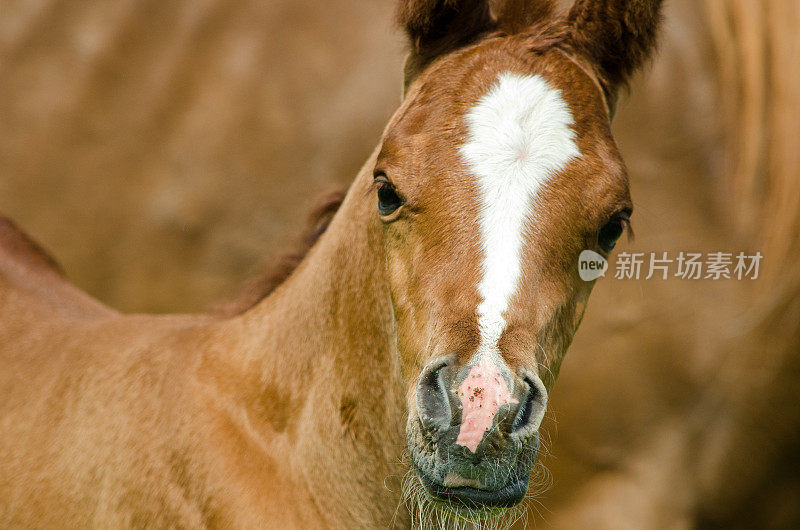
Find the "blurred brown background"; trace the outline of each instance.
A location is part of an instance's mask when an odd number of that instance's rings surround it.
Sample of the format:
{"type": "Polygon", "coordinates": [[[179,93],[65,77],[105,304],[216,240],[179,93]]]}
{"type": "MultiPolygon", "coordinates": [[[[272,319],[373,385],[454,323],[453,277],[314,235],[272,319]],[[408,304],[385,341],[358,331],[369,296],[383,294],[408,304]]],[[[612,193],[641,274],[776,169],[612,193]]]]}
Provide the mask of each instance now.
{"type": "MultiPolygon", "coordinates": [[[[632,281],[600,280],[551,398],[547,424],[549,454],[542,458],[551,475],[531,509],[531,525],[579,528],[799,527],[800,519],[800,203],[800,3],[795,0],[673,0],[668,2],[660,54],[622,102],[613,126],[633,179],[637,241],[619,245],[626,251],[762,251],[762,277],[755,282],[666,280],[632,281]]],[[[394,2],[342,0],[169,0],[0,0],[0,211],[13,218],[56,256],[71,280],[101,300],[124,311],[200,311],[215,301],[233,296],[240,284],[292,243],[316,194],[348,183],[375,144],[400,95],[403,40],[390,21],[394,2]]]]}
{"type": "Polygon", "coordinates": [[[304,223],[306,207],[320,191],[346,185],[366,158],[400,98],[402,38],[391,26],[392,2],[288,0],[283,1],[182,0],[0,0],[0,208],[56,254],[72,281],[109,304],[126,311],[198,311],[212,301],[233,293],[242,280],[288,243],[304,223]]]}

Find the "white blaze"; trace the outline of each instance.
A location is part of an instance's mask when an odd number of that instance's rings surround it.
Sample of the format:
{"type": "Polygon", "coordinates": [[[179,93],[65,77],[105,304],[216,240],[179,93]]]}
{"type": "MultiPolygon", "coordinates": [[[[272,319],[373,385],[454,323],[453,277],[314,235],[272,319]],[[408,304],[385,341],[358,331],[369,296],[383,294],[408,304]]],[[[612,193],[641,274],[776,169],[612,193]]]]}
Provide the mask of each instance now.
{"type": "Polygon", "coordinates": [[[581,154],[575,141],[572,114],[560,91],[552,86],[541,76],[503,73],[492,87],[467,114],[468,134],[467,141],[460,149],[461,154],[479,184],[480,196],[479,220],[483,258],[482,268],[483,275],[478,287],[481,301],[477,309],[481,338],[478,354],[498,354],[497,343],[506,325],[504,315],[510,300],[516,291],[521,271],[520,259],[526,226],[536,221],[537,195],[554,175],[565,168],[570,161],[581,154]]]}

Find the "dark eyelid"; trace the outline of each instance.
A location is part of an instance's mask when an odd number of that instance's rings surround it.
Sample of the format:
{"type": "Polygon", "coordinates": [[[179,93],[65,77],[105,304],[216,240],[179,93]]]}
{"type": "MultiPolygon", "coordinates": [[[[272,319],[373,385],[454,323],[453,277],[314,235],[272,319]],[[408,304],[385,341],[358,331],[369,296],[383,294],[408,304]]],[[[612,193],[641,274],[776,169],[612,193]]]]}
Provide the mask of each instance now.
{"type": "Polygon", "coordinates": [[[387,186],[391,188],[396,191],[395,187],[388,179],[385,175],[376,175],[373,179],[371,187],[373,189],[377,189],[382,187],[387,186]]]}
{"type": "Polygon", "coordinates": [[[632,208],[626,208],[615,215],[622,219],[625,226],[627,237],[631,242],[635,236],[633,228],[630,217],[632,214],[632,208]]]}

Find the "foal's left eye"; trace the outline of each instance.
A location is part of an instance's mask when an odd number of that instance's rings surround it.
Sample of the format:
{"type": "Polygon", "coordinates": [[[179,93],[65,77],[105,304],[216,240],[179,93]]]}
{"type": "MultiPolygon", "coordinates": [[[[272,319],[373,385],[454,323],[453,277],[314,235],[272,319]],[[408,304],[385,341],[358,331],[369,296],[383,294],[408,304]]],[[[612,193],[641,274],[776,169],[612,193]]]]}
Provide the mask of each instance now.
{"type": "Polygon", "coordinates": [[[377,193],[378,197],[378,205],[379,213],[384,216],[389,215],[395,211],[404,204],[403,200],[398,194],[396,190],[392,184],[385,180],[375,180],[378,185],[377,193]]]}
{"type": "Polygon", "coordinates": [[[626,225],[629,221],[629,217],[626,213],[623,212],[616,214],[604,225],[600,229],[598,233],[598,244],[603,251],[608,253],[613,249],[624,231],[626,225]]]}

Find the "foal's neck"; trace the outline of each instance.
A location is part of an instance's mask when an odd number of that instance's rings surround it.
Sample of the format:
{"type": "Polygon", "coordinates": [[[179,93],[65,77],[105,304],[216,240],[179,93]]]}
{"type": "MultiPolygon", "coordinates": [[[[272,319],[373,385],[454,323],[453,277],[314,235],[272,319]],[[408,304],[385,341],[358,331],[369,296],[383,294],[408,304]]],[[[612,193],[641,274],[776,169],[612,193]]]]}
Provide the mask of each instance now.
{"type": "Polygon", "coordinates": [[[287,410],[270,420],[276,439],[284,431],[292,448],[287,450],[291,469],[308,488],[321,512],[330,513],[332,525],[348,520],[351,527],[358,523],[386,526],[399,503],[399,478],[406,469],[399,463],[404,447],[405,398],[396,351],[394,321],[385,270],[381,228],[371,191],[373,155],[358,176],[328,229],[291,277],[269,297],[240,318],[247,340],[245,363],[257,378],[261,411],[266,399],[287,410]]]}

